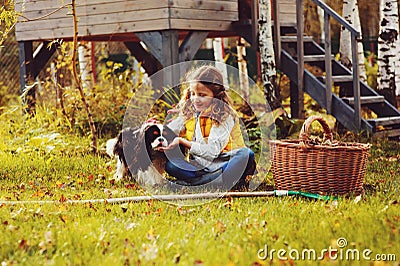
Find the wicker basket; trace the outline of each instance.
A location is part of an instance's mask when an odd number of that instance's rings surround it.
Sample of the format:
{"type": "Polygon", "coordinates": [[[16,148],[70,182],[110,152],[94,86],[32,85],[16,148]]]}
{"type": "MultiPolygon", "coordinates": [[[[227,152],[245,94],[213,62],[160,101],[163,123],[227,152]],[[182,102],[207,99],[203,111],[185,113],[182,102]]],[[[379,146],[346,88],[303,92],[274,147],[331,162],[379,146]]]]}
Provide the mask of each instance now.
{"type": "Polygon", "coordinates": [[[305,121],[301,130],[299,140],[274,140],[270,141],[271,162],[271,168],[273,175],[275,185],[275,189],[302,191],[327,195],[336,195],[357,194],[363,192],[363,180],[366,170],[366,166],[370,148],[369,144],[353,143],[345,143],[333,141],[332,133],[327,123],[322,117],[312,116],[305,121]],[[312,122],[317,121],[322,125],[324,132],[324,138],[323,142],[310,139],[307,133],[312,122]]]}

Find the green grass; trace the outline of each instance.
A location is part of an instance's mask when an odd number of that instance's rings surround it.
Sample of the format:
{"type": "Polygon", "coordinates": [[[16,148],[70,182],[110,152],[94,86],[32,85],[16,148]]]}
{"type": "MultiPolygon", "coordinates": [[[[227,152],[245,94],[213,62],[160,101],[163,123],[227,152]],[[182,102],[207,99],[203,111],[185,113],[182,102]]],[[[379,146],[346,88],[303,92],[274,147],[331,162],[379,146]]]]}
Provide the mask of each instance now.
{"type": "Polygon", "coordinates": [[[270,265],[316,265],[370,265],[378,262],[363,260],[346,260],[345,251],[356,249],[361,253],[367,249],[372,250],[367,255],[374,259],[376,254],[396,254],[397,262],[389,261],[382,265],[398,265],[400,260],[400,198],[399,194],[400,144],[395,142],[374,142],[365,179],[368,189],[360,201],[356,203],[353,198],[341,198],[336,201],[318,201],[295,197],[241,198],[221,199],[194,206],[178,206],[155,200],[134,203],[114,204],[66,204],[64,199],[102,199],[143,195],[143,191],[132,186],[130,181],[118,183],[110,182],[115,167],[106,157],[90,155],[87,151],[90,139],[65,132],[51,124],[43,130],[43,123],[5,120],[0,130],[0,200],[56,200],[58,204],[44,204],[0,205],[0,262],[4,265],[270,265]],[[318,258],[324,249],[330,249],[333,257],[338,256],[337,260],[330,261],[326,251],[322,260],[279,260],[276,250],[270,258],[272,249],[286,251],[285,257],[296,256],[296,251],[315,250],[318,258]],[[342,249],[337,246],[337,239],[344,237],[348,245],[342,249]],[[54,138],[47,137],[54,132],[63,132],[54,138]],[[258,258],[265,255],[265,246],[267,250],[267,259],[258,258]]]}

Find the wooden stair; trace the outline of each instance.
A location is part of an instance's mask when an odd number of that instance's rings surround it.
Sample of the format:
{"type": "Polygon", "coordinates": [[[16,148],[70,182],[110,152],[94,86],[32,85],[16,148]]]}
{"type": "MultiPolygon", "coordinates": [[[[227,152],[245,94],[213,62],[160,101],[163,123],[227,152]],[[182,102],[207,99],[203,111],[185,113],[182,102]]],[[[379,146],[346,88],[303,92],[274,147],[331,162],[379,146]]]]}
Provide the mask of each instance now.
{"type": "MultiPolygon", "coordinates": [[[[380,103],[384,103],[385,100],[383,96],[361,96],[360,99],[361,105],[366,105],[380,103]]],[[[354,97],[343,97],[342,100],[346,102],[346,103],[350,105],[354,105],[354,101],[355,101],[354,97]]]]}
{"type": "MultiPolygon", "coordinates": [[[[375,113],[377,118],[369,119],[361,118],[361,129],[373,135],[395,138],[399,138],[400,134],[400,114],[399,110],[388,102],[384,98],[362,81],[360,81],[360,98],[358,99],[363,109],[368,109],[375,113]]],[[[340,87],[339,95],[332,93],[331,114],[347,129],[355,132],[360,130],[354,123],[355,112],[354,107],[355,99],[352,91],[353,81],[352,72],[332,57],[332,75],[331,79],[334,85],[340,87]]],[[[297,37],[292,34],[297,29],[292,29],[289,36],[282,35],[280,40],[282,48],[280,58],[281,59],[280,66],[281,70],[297,85],[297,66],[298,62],[296,53],[297,49],[297,37]]],[[[316,76],[306,69],[304,71],[304,91],[310,95],[315,100],[325,109],[327,105],[326,95],[325,76],[316,76]]],[[[317,66],[325,73],[325,50],[308,36],[304,36],[303,42],[304,48],[304,62],[312,66],[317,66]]]]}

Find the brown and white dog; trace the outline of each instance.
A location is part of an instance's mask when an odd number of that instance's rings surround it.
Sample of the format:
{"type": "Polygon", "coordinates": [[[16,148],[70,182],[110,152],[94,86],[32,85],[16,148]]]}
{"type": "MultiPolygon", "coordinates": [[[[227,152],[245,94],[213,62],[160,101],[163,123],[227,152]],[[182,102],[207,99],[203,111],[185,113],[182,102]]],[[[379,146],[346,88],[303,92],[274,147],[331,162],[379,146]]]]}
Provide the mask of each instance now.
{"type": "Polygon", "coordinates": [[[156,123],[147,123],[139,128],[133,128],[129,127],[122,130],[116,138],[108,140],[106,146],[107,154],[113,157],[117,157],[117,168],[113,178],[120,180],[125,176],[133,176],[140,185],[153,187],[153,186],[165,184],[166,180],[163,176],[165,164],[167,159],[165,153],[158,150],[161,147],[167,147],[176,136],[174,132],[166,126],[156,123]]]}

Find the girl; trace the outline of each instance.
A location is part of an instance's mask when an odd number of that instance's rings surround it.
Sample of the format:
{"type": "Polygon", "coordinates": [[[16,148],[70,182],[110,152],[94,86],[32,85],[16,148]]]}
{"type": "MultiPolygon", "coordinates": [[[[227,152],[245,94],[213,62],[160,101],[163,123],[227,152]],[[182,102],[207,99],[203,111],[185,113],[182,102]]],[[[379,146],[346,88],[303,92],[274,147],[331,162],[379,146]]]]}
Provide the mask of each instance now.
{"type": "Polygon", "coordinates": [[[223,77],[220,71],[212,66],[201,66],[188,75],[188,82],[178,106],[179,117],[167,125],[179,135],[165,149],[168,159],[166,166],[166,172],[175,177],[178,184],[189,185],[201,185],[209,183],[218,186],[222,186],[226,189],[247,189],[246,177],[253,174],[255,169],[254,153],[245,146],[238,119],[223,85],[223,77]],[[182,156],[167,154],[179,144],[189,149],[189,160],[182,156]]]}

